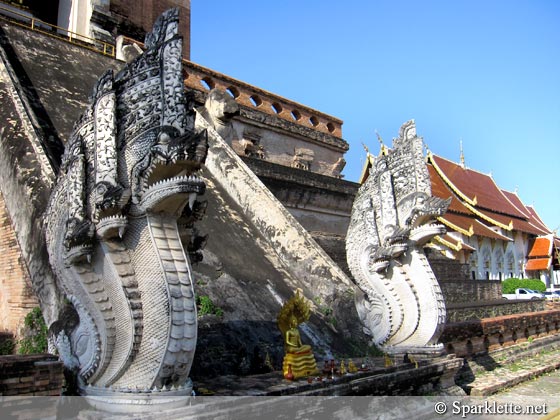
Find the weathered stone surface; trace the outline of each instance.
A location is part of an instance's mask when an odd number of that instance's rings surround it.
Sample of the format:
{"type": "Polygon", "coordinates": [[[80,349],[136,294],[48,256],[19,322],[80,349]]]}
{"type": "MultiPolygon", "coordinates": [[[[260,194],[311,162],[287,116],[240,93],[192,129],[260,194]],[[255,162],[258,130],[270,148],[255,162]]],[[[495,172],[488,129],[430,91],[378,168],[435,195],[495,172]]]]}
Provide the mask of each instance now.
{"type": "MultiPolygon", "coordinates": [[[[88,104],[91,88],[106,69],[120,70],[122,63],[72,44],[62,42],[0,21],[0,42],[6,50],[10,61],[16,67],[17,76],[45,134],[45,140],[53,135],[53,142],[61,139],[64,143],[69,137],[74,123],[88,104]]],[[[58,148],[58,153],[61,154],[62,150],[58,148]]],[[[52,155],[56,158],[55,150],[52,155]]]]}
{"type": "Polygon", "coordinates": [[[264,363],[267,352],[275,369],[281,365],[283,350],[283,340],[276,326],[276,318],[282,303],[290,297],[296,288],[301,288],[305,296],[311,300],[313,314],[302,330],[303,340],[313,345],[319,360],[335,353],[348,354],[364,352],[367,341],[361,330],[353,304],[353,285],[309,235],[291,216],[239,158],[209,126],[203,125],[209,132],[209,150],[204,177],[208,186],[207,197],[208,201],[207,216],[200,224],[200,229],[209,234],[203,260],[193,267],[198,279],[197,287],[199,295],[208,295],[223,311],[223,317],[205,316],[200,321],[199,342],[192,375],[195,380],[206,375],[257,373],[267,369],[264,363]],[[221,363],[215,363],[217,356],[221,363]]]}
{"type": "Polygon", "coordinates": [[[520,313],[487,318],[453,322],[446,325],[440,340],[445,344],[448,353],[453,353],[459,356],[471,356],[477,353],[485,353],[489,351],[510,346],[517,343],[527,342],[539,337],[556,336],[560,333],[560,309],[544,311],[520,313]]]}
{"type": "MultiPolygon", "coordinates": [[[[227,170],[235,174],[238,161],[222,150],[223,144],[210,152],[216,157],[218,173],[222,173],[219,183],[212,171],[204,171],[204,177],[215,190],[208,191],[208,223],[202,222],[199,230],[209,234],[203,262],[195,265],[198,293],[211,297],[224,311],[224,317],[206,316],[202,318],[198,336],[199,344],[192,372],[193,377],[231,372],[255,372],[261,370],[267,347],[273,364],[280,363],[281,338],[275,322],[281,299],[288,299],[298,286],[311,301],[313,313],[308,325],[301,331],[305,341],[315,343],[319,358],[332,353],[362,355],[365,351],[367,339],[362,332],[353,303],[353,285],[305,231],[258,180],[253,174],[249,177],[251,185],[244,185],[245,178],[240,177],[241,195],[234,184],[227,184],[227,170]],[[220,161],[225,155],[228,159],[220,161]]],[[[18,240],[22,239],[23,257],[32,275],[48,280],[53,278],[49,272],[47,255],[41,237],[42,216],[54,177],[54,172],[31,122],[20,122],[26,111],[22,106],[17,122],[5,128],[5,135],[13,130],[16,134],[4,137],[0,158],[1,190],[10,206],[8,212],[13,219],[18,240]]],[[[41,102],[52,120],[67,119],[59,113],[69,113],[76,119],[85,105],[95,78],[91,74],[100,75],[103,66],[90,64],[105,61],[98,54],[79,49],[79,54],[88,55],[83,68],[73,68],[77,74],[67,77],[69,69],[51,72],[49,76],[61,92],[72,91],[68,111],[56,103],[63,104],[62,95],[56,96],[44,82],[38,90],[41,102]],[[82,80],[91,80],[89,87],[82,80]]],[[[76,47],[57,40],[19,29],[15,37],[27,37],[26,48],[32,49],[36,38],[62,63],[71,61],[76,47]]],[[[36,60],[25,63],[35,67],[30,73],[38,74],[41,67],[41,48],[32,53],[36,60]]],[[[57,306],[51,310],[43,308],[48,323],[55,321],[62,306],[57,306]]],[[[2,107],[0,112],[15,112],[20,108],[2,107]]],[[[71,123],[69,121],[66,138],[70,136],[71,123]]],[[[120,68],[123,63],[114,63],[114,68],[120,68]]],[[[6,114],[7,121],[16,117],[6,114]]],[[[30,114],[34,114],[34,108],[29,106],[30,114]]],[[[1,79],[12,83],[12,78],[1,79]]]]}
{"type": "MultiPolygon", "coordinates": [[[[359,186],[355,183],[303,170],[288,167],[259,159],[244,157],[243,160],[275,196],[306,229],[311,232],[322,232],[345,236],[350,219],[351,206],[359,186]]],[[[342,251],[346,252],[342,244],[342,251]]]]}
{"type": "Polygon", "coordinates": [[[62,296],[53,292],[55,280],[48,262],[48,258],[42,232],[42,215],[45,210],[54,178],[53,166],[57,159],[48,159],[49,155],[54,156],[56,152],[48,148],[50,143],[45,142],[44,132],[35,116],[31,102],[26,93],[29,91],[22,87],[8,54],[4,49],[4,44],[0,44],[0,98],[4,106],[0,107],[0,118],[3,122],[0,132],[0,186],[10,224],[15,234],[17,244],[4,244],[2,250],[5,255],[19,251],[24,260],[18,270],[23,273],[28,270],[36,296],[52,304],[43,306],[43,313],[48,323],[55,319],[62,296]]]}

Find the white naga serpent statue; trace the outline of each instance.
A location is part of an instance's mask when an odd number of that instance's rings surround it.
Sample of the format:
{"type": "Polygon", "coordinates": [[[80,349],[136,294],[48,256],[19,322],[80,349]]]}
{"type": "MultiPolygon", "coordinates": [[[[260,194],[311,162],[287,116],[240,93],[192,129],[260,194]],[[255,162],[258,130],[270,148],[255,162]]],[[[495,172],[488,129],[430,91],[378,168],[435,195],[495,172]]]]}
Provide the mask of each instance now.
{"type": "Polygon", "coordinates": [[[46,212],[46,241],[51,265],[67,302],[58,319],[50,328],[50,334],[66,366],[76,371],[80,393],[93,396],[130,395],[190,395],[192,386],[188,377],[195,351],[197,336],[196,306],[189,258],[200,259],[200,247],[206,238],[198,235],[193,224],[204,212],[204,204],[195,199],[205,190],[205,183],[195,174],[206,158],[207,146],[206,132],[195,133],[193,102],[185,92],[182,75],[182,38],[177,35],[178,11],[170,10],[161,15],[145,42],[146,51],[134,59],[118,74],[108,72],[101,77],[94,90],[90,106],[75,125],[73,133],[66,146],[61,169],[46,212]]]}
{"type": "Polygon", "coordinates": [[[424,253],[423,246],[434,236],[445,232],[445,227],[434,222],[434,218],[445,213],[450,202],[431,196],[430,180],[423,154],[423,140],[417,136],[413,120],[401,126],[399,138],[394,140],[392,149],[383,147],[381,155],[374,160],[369,177],[359,190],[353,206],[350,224],[347,235],[347,258],[350,269],[365,298],[356,302],[358,312],[367,332],[373,336],[373,341],[388,351],[412,351],[438,347],[438,340],[445,322],[445,307],[441,290],[424,253]]]}

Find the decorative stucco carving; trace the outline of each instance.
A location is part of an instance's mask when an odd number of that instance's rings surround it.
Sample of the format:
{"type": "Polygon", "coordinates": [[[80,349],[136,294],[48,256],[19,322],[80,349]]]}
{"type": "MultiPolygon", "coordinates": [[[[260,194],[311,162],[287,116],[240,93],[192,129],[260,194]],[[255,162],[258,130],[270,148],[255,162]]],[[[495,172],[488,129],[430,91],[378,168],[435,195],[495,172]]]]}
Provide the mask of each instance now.
{"type": "Polygon", "coordinates": [[[239,141],[240,155],[261,159],[266,159],[266,152],[263,145],[261,143],[261,135],[255,131],[245,130],[243,134],[243,138],[239,141]]]}
{"type": "Polygon", "coordinates": [[[342,178],[343,176],[341,173],[345,166],[346,166],[346,162],[344,158],[340,156],[337,160],[331,167],[331,176],[339,178],[342,178]]]}
{"type": "Polygon", "coordinates": [[[437,345],[445,320],[445,306],[441,290],[423,251],[423,245],[434,236],[445,232],[445,228],[433,222],[435,217],[444,214],[450,202],[432,196],[429,176],[422,151],[423,143],[421,138],[417,137],[414,121],[409,121],[402,126],[398,138],[393,140],[393,148],[387,150],[374,160],[369,177],[359,190],[354,203],[347,238],[347,257],[350,270],[366,297],[356,300],[356,305],[367,332],[371,334],[375,343],[387,350],[429,348],[437,345]]]}
{"type": "Polygon", "coordinates": [[[314,151],[309,149],[303,148],[296,148],[294,152],[292,163],[292,167],[295,168],[305,170],[310,170],[312,163],[314,159],[314,151]]]}
{"type": "Polygon", "coordinates": [[[47,246],[51,263],[60,287],[69,302],[50,328],[50,335],[66,365],[76,371],[81,394],[98,396],[133,395],[140,397],[153,395],[189,395],[192,387],[188,378],[195,351],[197,335],[196,305],[189,257],[200,260],[199,246],[205,242],[192,225],[201,218],[205,207],[195,199],[206,190],[204,182],[195,174],[206,158],[207,146],[206,131],[195,133],[193,100],[185,93],[181,71],[182,38],[177,35],[178,12],[173,8],[158,18],[151,33],[146,36],[146,51],[134,59],[117,75],[107,72],[99,80],[92,95],[91,104],[76,124],[66,148],[56,186],[53,190],[45,217],[47,246]]]}
{"type": "Polygon", "coordinates": [[[202,112],[219,135],[230,145],[236,136],[234,128],[231,119],[240,114],[240,109],[238,103],[227,93],[219,89],[215,88],[208,93],[202,112]]]}

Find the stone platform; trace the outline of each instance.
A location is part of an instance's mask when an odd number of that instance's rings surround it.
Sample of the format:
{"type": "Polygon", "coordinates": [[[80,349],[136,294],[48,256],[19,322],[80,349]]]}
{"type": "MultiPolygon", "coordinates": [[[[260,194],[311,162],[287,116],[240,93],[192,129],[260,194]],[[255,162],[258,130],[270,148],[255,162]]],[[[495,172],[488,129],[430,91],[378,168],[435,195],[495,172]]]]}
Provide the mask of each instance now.
{"type": "MultiPolygon", "coordinates": [[[[310,382],[306,379],[295,381],[289,381],[283,378],[282,372],[277,371],[266,374],[239,377],[232,375],[218,377],[205,380],[198,380],[195,384],[195,390],[198,395],[229,396],[337,396],[364,395],[422,395],[441,392],[445,394],[450,389],[454,387],[454,376],[463,364],[463,360],[452,355],[431,360],[420,360],[418,364],[393,361],[394,365],[386,368],[383,358],[370,359],[370,368],[353,374],[335,375],[332,379],[327,376],[323,376],[321,381],[318,376],[311,378],[310,382]]],[[[354,361],[359,366],[360,362],[354,361]]]]}

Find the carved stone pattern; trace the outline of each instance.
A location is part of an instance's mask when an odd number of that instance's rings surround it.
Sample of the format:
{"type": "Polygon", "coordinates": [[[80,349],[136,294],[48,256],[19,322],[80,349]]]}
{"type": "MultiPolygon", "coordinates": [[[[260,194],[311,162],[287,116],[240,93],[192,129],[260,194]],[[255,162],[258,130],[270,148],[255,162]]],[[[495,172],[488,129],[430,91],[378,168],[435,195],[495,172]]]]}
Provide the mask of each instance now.
{"type": "Polygon", "coordinates": [[[414,124],[411,120],[401,127],[400,136],[392,142],[394,147],[374,160],[369,177],[359,190],[354,203],[347,238],[347,255],[349,267],[359,286],[365,292],[365,301],[359,300],[356,304],[366,332],[372,335],[374,341],[389,351],[395,348],[420,349],[437,345],[445,320],[445,307],[442,293],[423,251],[423,245],[434,236],[445,231],[443,226],[433,223],[435,217],[444,214],[450,202],[431,196],[429,177],[422,153],[422,139],[417,137],[414,124]]]}
{"type": "Polygon", "coordinates": [[[205,191],[204,182],[194,174],[205,160],[207,149],[206,132],[195,133],[192,96],[185,94],[181,69],[181,38],[177,35],[178,11],[170,10],[161,16],[146,41],[147,51],[134,59],[117,75],[107,72],[99,80],[93,92],[90,105],[77,122],[64,154],[60,172],[46,212],[46,238],[50,261],[61,289],[70,300],[72,316],[61,316],[51,326],[51,336],[67,366],[77,371],[82,394],[103,396],[116,395],[123,398],[131,392],[147,397],[153,392],[174,396],[190,394],[191,385],[188,378],[196,345],[196,306],[190,262],[180,240],[186,237],[189,254],[201,258],[199,247],[205,242],[197,235],[193,224],[202,217],[205,207],[195,199],[205,191]]]}

